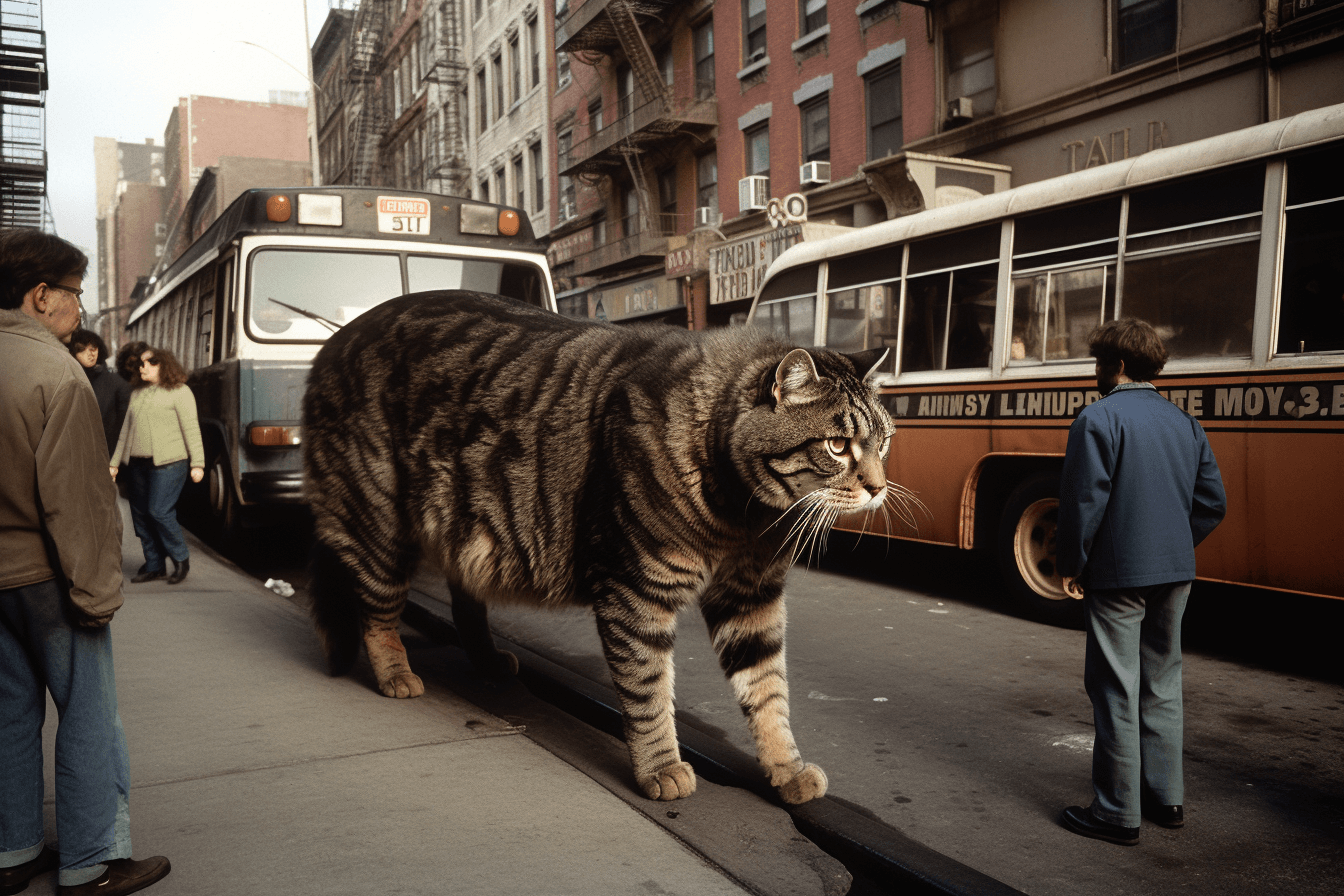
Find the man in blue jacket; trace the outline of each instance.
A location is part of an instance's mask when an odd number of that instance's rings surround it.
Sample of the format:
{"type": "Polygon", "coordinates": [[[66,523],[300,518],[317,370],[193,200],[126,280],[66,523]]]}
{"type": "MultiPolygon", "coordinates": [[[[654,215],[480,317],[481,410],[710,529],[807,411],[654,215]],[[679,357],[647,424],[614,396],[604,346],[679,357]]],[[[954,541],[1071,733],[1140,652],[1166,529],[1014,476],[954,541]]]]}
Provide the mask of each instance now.
{"type": "Polygon", "coordinates": [[[1125,845],[1138,843],[1141,816],[1170,829],[1184,825],[1182,756],[1183,736],[1180,624],[1195,573],[1195,548],[1225,516],[1226,498],[1216,461],[1200,423],[1158,394],[1150,380],[1162,370],[1168,355],[1154,328],[1141,320],[1108,321],[1088,338],[1103,398],[1082,410],[1070,429],[1061,481],[1056,560],[1069,596],[1085,599],[1087,633],[1085,684],[1094,709],[1093,803],[1088,807],[1068,807],[1062,823],[1075,833],[1125,845]]]}

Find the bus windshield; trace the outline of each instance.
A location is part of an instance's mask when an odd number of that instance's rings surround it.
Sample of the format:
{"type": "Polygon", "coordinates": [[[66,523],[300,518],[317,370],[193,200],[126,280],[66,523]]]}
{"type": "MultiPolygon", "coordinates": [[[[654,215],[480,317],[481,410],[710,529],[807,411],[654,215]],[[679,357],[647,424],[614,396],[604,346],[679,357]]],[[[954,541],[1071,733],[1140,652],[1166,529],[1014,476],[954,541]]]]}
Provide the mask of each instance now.
{"type": "Polygon", "coordinates": [[[374,306],[408,292],[443,289],[462,289],[505,295],[535,304],[541,303],[540,270],[531,265],[440,255],[407,255],[403,280],[401,253],[271,248],[259,250],[252,256],[248,295],[250,326],[256,338],[268,341],[320,341],[374,306]]]}

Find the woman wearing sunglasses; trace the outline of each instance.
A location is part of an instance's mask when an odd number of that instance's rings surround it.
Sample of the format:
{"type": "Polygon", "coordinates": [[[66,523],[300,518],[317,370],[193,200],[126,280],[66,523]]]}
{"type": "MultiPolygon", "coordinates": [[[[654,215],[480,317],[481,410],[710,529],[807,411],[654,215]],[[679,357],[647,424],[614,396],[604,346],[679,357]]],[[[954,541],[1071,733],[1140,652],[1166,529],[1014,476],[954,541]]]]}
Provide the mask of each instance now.
{"type": "Polygon", "coordinates": [[[194,395],[186,384],[186,372],[168,350],[148,348],[141,354],[139,370],[132,381],[134,391],[109,468],[115,480],[120,465],[126,463],[130,480],[129,502],[135,531],[141,542],[146,562],[131,580],[137,584],[166,576],[168,556],[174,559],[174,569],[167,583],[179,584],[189,572],[189,551],[176,515],[176,504],[188,475],[198,483],[204,476],[204,454],[194,395]]]}

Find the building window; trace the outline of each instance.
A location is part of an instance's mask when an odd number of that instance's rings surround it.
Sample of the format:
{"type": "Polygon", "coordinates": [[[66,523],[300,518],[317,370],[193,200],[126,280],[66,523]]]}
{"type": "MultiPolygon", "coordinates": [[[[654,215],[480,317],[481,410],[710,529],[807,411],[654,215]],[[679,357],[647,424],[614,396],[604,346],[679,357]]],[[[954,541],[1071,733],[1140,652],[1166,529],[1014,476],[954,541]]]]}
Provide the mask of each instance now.
{"type": "Polygon", "coordinates": [[[827,24],[827,0],[800,0],[800,11],[801,35],[810,34],[820,29],[827,24]]]}
{"type": "Polygon", "coordinates": [[[821,161],[829,161],[829,95],[827,94],[800,107],[802,131],[802,144],[804,162],[821,161]]]}
{"type": "Polygon", "coordinates": [[[542,157],[542,145],[539,141],[530,145],[529,151],[534,181],[533,212],[539,212],[545,205],[545,192],[544,167],[542,157]]]}
{"type": "Polygon", "coordinates": [[[568,54],[562,52],[557,54],[557,90],[565,87],[570,83],[572,79],[568,54]]]}
{"type": "Polygon", "coordinates": [[[743,54],[747,64],[766,57],[766,0],[742,0],[743,18],[743,54]]]}
{"type": "MultiPolygon", "coordinates": [[[[572,178],[560,174],[559,179],[559,220],[564,221],[576,215],[575,192],[575,186],[572,178]]],[[[557,134],[557,146],[558,168],[563,169],[568,165],[572,142],[572,131],[565,131],[557,134]]]]}
{"type": "Polygon", "coordinates": [[[588,105],[588,114],[590,135],[596,134],[603,129],[603,114],[601,97],[599,97],[588,105]]]}
{"type": "Polygon", "coordinates": [[[530,85],[535,88],[540,82],[540,70],[541,50],[540,31],[537,17],[527,23],[529,47],[531,54],[531,76],[530,85]]]}
{"type": "Polygon", "coordinates": [[[695,64],[696,98],[706,98],[714,96],[715,86],[713,23],[711,19],[694,29],[693,41],[695,64]]]}
{"type": "Polygon", "coordinates": [[[963,97],[971,99],[973,116],[977,118],[994,114],[997,95],[994,42],[995,19],[983,18],[946,31],[944,43],[947,64],[946,99],[950,101],[963,97]]]}
{"type": "Polygon", "coordinates": [[[515,203],[515,207],[522,209],[526,207],[526,180],[524,174],[524,164],[523,157],[520,155],[514,158],[512,165],[513,169],[515,203]]]}
{"type": "Polygon", "coordinates": [[[481,201],[488,202],[490,201],[489,188],[489,182],[487,177],[480,180],[478,187],[479,195],[478,197],[481,201]]]}
{"type": "Polygon", "coordinates": [[[486,70],[482,68],[476,72],[477,113],[478,133],[484,133],[489,124],[488,105],[488,96],[486,80],[486,70]]]}
{"type": "Polygon", "coordinates": [[[1115,40],[1115,65],[1118,70],[1174,52],[1177,30],[1178,3],[1174,0],[1118,0],[1116,7],[1115,40]]]}
{"type": "Polygon", "coordinates": [[[632,185],[623,188],[621,194],[622,234],[625,238],[640,233],[638,192],[632,185]]]}
{"type": "Polygon", "coordinates": [[[509,94],[510,104],[515,103],[521,98],[521,62],[519,37],[515,35],[508,43],[508,48],[510,72],[509,94]]]}
{"type": "Polygon", "coordinates": [[[660,218],[659,223],[659,232],[665,235],[675,234],[677,230],[677,207],[676,170],[673,166],[658,173],[659,206],[660,218]]]}
{"type": "Polygon", "coordinates": [[[484,0],[473,0],[474,18],[479,19],[483,16],[484,0]]]}
{"type": "Polygon", "coordinates": [[[623,64],[617,68],[616,78],[618,93],[618,117],[623,118],[633,113],[635,84],[632,68],[627,64],[623,64]]]}
{"type": "Polygon", "coordinates": [[[494,189],[495,197],[494,202],[498,204],[506,204],[507,200],[505,169],[502,167],[495,171],[494,177],[495,185],[494,189]]]}
{"type": "Polygon", "coordinates": [[[900,151],[903,141],[902,114],[902,89],[901,72],[899,62],[872,72],[864,78],[867,98],[868,136],[868,160],[879,159],[900,151]]]}
{"type": "Polygon", "coordinates": [[[760,175],[768,177],[770,172],[770,162],[768,122],[744,132],[744,140],[746,151],[746,169],[748,175],[760,175]]]}
{"type": "Polygon", "coordinates": [[[711,152],[697,158],[697,207],[709,207],[716,216],[718,209],[717,188],[717,170],[716,153],[711,152]]]}
{"type": "Polygon", "coordinates": [[[674,82],[674,60],[671,46],[669,45],[659,50],[657,61],[658,69],[664,84],[668,86],[672,86],[674,82]]]}
{"type": "Polygon", "coordinates": [[[502,56],[497,55],[492,58],[491,64],[493,81],[494,109],[495,118],[503,117],[504,111],[504,74],[502,56]]]}

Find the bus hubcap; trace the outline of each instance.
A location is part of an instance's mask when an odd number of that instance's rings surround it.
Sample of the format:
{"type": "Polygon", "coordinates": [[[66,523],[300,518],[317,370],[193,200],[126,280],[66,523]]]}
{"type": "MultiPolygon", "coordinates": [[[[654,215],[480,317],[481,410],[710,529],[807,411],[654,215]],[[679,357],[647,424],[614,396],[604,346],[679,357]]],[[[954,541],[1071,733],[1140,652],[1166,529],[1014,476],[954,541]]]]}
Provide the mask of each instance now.
{"type": "Polygon", "coordinates": [[[1040,596],[1053,600],[1067,599],[1056,564],[1056,537],[1058,518],[1058,499],[1048,498],[1035,501],[1024,510],[1017,526],[1014,541],[1014,550],[1018,568],[1025,582],[1040,596]]]}

